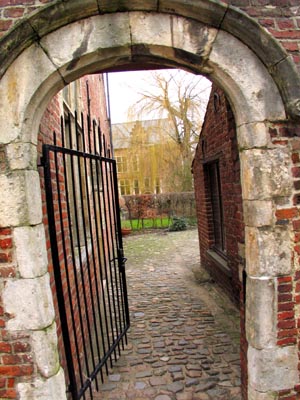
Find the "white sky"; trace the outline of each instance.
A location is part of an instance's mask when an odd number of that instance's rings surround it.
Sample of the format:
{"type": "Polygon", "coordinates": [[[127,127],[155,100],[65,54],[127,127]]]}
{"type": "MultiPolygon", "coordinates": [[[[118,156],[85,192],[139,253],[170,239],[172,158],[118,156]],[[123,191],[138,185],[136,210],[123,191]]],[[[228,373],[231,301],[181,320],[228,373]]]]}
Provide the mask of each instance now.
{"type": "MultiPolygon", "coordinates": [[[[111,120],[112,123],[119,123],[128,121],[128,108],[132,105],[140,98],[138,93],[148,89],[150,84],[147,84],[147,78],[151,73],[151,71],[134,71],[132,72],[123,72],[109,73],[108,76],[110,98],[111,120]]],[[[203,87],[210,87],[210,82],[203,77],[203,87]]],[[[208,96],[210,90],[208,90],[205,95],[208,96]]],[[[164,71],[159,71],[160,73],[164,73],[164,71]]],[[[167,69],[165,73],[169,73],[167,69]]]]}

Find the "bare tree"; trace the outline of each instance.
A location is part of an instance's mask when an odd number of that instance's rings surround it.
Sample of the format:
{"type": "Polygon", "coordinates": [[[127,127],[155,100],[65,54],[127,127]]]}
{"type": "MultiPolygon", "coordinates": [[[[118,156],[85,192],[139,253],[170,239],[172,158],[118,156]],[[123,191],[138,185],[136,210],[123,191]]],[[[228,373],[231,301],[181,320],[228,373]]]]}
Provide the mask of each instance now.
{"type": "Polygon", "coordinates": [[[177,180],[182,178],[182,191],[191,190],[192,186],[192,181],[190,172],[190,168],[193,157],[195,145],[198,141],[209,93],[210,84],[205,78],[193,75],[180,70],[170,70],[166,71],[155,71],[150,75],[151,77],[147,82],[149,89],[139,93],[140,98],[129,110],[129,117],[136,119],[149,119],[149,115],[153,118],[168,118],[169,122],[173,129],[165,133],[176,143],[181,159],[177,166],[177,171],[173,171],[178,175],[177,180]]]}

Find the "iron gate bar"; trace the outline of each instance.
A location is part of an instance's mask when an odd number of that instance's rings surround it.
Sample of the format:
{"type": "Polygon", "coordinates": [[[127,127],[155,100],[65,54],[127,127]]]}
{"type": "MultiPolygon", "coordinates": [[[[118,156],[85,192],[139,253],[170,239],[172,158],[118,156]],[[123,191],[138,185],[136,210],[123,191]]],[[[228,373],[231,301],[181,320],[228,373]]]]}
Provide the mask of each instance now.
{"type": "MultiPolygon", "coordinates": [[[[77,246],[79,250],[78,252],[80,272],[81,282],[83,290],[83,298],[84,310],[87,310],[86,291],[83,275],[84,276],[82,261],[81,244],[78,215],[75,211],[74,216],[75,226],[76,230],[77,246]]],[[[70,162],[71,167],[72,185],[72,194],[74,205],[74,209],[78,211],[79,203],[77,197],[75,185],[76,176],[75,175],[75,171],[76,165],[74,165],[74,156],[77,155],[75,151],[74,153],[71,153],[70,162]]],[[[76,270],[74,274],[76,282],[77,299],[80,307],[80,316],[81,332],[85,331],[84,330],[84,326],[83,319],[81,312],[81,306],[79,288],[76,270]]],[[[85,364],[86,371],[88,376],[90,375],[88,355],[86,346],[83,340],[83,350],[84,354],[85,364]]],[[[69,113],[68,115],[69,139],[71,150],[73,146],[72,130],[71,117],[69,113]]],[[[87,324],[88,334],[90,338],[90,326],[89,319],[87,319],[87,324]]],[[[75,114],[75,126],[77,126],[77,119],[75,114]]],[[[76,263],[76,256],[73,260],[74,266],[76,263]]],[[[92,398],[92,392],[90,387],[90,394],[92,398]]],[[[80,355],[78,359],[80,361],[80,355]]],[[[77,137],[77,130],[76,135],[77,137]]]]}
{"type": "MultiPolygon", "coordinates": [[[[114,209],[115,213],[117,232],[116,230],[118,241],[118,263],[119,269],[121,276],[122,284],[120,285],[121,291],[121,298],[123,303],[122,311],[123,309],[123,319],[126,324],[130,325],[130,317],[128,301],[127,302],[128,296],[126,279],[125,268],[125,264],[127,260],[124,256],[123,243],[121,228],[121,223],[120,216],[121,212],[119,202],[117,201],[114,209]]],[[[117,165],[115,161],[112,165],[113,167],[112,182],[111,187],[114,188],[114,197],[118,196],[118,192],[117,169],[117,165]]],[[[127,343],[127,336],[125,336],[126,345],[127,343]]]]}
{"type": "MultiPolygon", "coordinates": [[[[76,259],[75,258],[74,249],[74,241],[72,229],[71,224],[71,215],[69,197],[69,191],[65,189],[66,197],[68,220],[69,233],[71,245],[72,260],[76,259]]],[[[66,155],[67,154],[63,153],[63,161],[64,171],[65,187],[68,188],[68,181],[66,163],[66,155]]],[[[65,147],[65,134],[64,121],[62,116],[61,118],[61,126],[62,142],[62,146],[65,147]]],[[[74,308],[71,302],[71,315],[73,327],[73,331],[76,329],[76,325],[74,315],[74,308]]],[[[68,268],[66,268],[68,289],[69,298],[72,298],[71,293],[69,273],[68,268]]],[[[75,334],[75,342],[76,354],[78,360],[80,357],[78,339],[75,334]]],[[[76,285],[75,284],[76,290],[77,301],[80,305],[80,298],[78,290],[77,278],[77,274],[74,274],[76,285]]],[[[84,384],[83,379],[83,374],[80,362],[79,364],[79,374],[80,378],[81,386],[84,384]]],[[[83,325],[81,307],[79,307],[79,313],[80,323],[82,327],[83,325]]],[[[67,257],[65,245],[64,244],[65,264],[67,267],[67,257]]],[[[64,237],[64,230],[61,231],[64,237]]],[[[70,124],[70,114],[69,116],[69,126],[70,124]]],[[[70,356],[67,361],[72,359],[70,356]]],[[[72,394],[73,398],[74,396],[73,392],[72,394]]]]}
{"type": "MultiPolygon", "coordinates": [[[[108,214],[109,225],[110,237],[111,249],[109,252],[109,260],[111,260],[111,254],[113,258],[113,262],[110,261],[110,269],[111,267],[111,263],[113,267],[113,271],[115,275],[115,280],[116,278],[116,274],[115,251],[115,246],[112,227],[115,226],[112,218],[111,207],[108,208],[109,211],[108,214]]],[[[119,335],[117,315],[117,309],[119,313],[119,298],[118,287],[116,283],[116,297],[114,291],[112,290],[112,295],[114,311],[116,334],[117,338],[119,335]],[[116,298],[117,300],[117,305],[116,302],[116,298]]],[[[106,172],[105,176],[106,180],[108,199],[107,199],[109,204],[111,204],[112,199],[112,195],[110,189],[112,189],[109,183],[108,177],[111,173],[111,167],[108,163],[109,173],[106,172]]],[[[110,278],[112,287],[113,289],[114,282],[116,282],[117,284],[117,280],[114,281],[111,273],[110,278]]],[[[120,350],[119,341],[118,343],[118,350],[120,356],[120,350]]]]}
{"type": "MultiPolygon", "coordinates": [[[[108,225],[108,217],[106,212],[104,212],[104,217],[107,235],[105,235],[106,242],[106,246],[108,253],[108,259],[104,261],[109,262],[109,267],[106,262],[105,263],[105,274],[107,283],[110,275],[110,282],[113,290],[113,283],[111,274],[108,273],[108,267],[110,272],[111,271],[110,258],[111,260],[110,251],[110,246],[108,232],[107,227],[109,226],[111,232],[111,225],[108,225]]],[[[112,289],[112,305],[110,301],[109,287],[107,284],[107,293],[110,312],[110,316],[113,315],[112,311],[114,311],[114,315],[116,315],[115,302],[114,293],[112,289]]],[[[102,188],[106,187],[105,186],[104,175],[108,176],[107,175],[107,168],[103,172],[103,162],[100,162],[101,178],[102,188]]],[[[112,336],[113,343],[115,340],[113,323],[113,319],[110,317],[111,332],[112,336]]],[[[107,204],[105,195],[103,195],[103,209],[107,211],[107,204]]],[[[106,152],[105,143],[103,139],[103,150],[105,154],[106,152]]],[[[114,350],[114,357],[116,362],[117,356],[116,358],[116,353],[114,350]]]]}
{"type": "MultiPolygon", "coordinates": [[[[43,157],[46,195],[46,199],[48,214],[48,219],[49,233],[51,244],[51,249],[53,264],[52,266],[59,265],[59,258],[58,247],[56,237],[56,232],[54,212],[54,207],[52,185],[52,181],[50,163],[50,154],[45,144],[43,147],[43,157]]],[[[64,298],[62,280],[58,268],[54,268],[54,273],[59,312],[62,329],[63,332],[68,330],[67,316],[65,302],[60,300],[64,298]]],[[[77,388],[75,372],[73,363],[69,363],[72,353],[70,339],[68,335],[63,337],[69,376],[70,381],[74,383],[70,389],[73,399],[77,394],[77,388]]]]}
{"type": "MultiPolygon", "coordinates": [[[[97,188],[98,188],[97,192],[98,202],[97,201],[99,211],[98,215],[102,216],[101,201],[100,194],[99,187],[100,189],[99,174],[99,161],[98,158],[95,162],[96,174],[97,188]]],[[[101,262],[101,256],[100,252],[101,248],[101,242],[102,244],[102,250],[104,255],[103,241],[100,242],[98,219],[96,217],[96,226],[97,248],[99,262],[101,262]]],[[[103,283],[103,277],[102,262],[99,269],[100,273],[100,277],[102,298],[103,304],[105,304],[105,291],[103,283]]],[[[108,347],[109,348],[111,347],[109,335],[108,323],[108,319],[106,307],[104,307],[105,324],[108,347]]],[[[96,145],[95,122],[93,124],[94,148],[94,153],[96,153],[96,145]]],[[[106,352],[106,346],[104,338],[104,333],[102,339],[102,343],[105,354],[106,352]]],[[[95,194],[93,190],[93,201],[95,206],[94,209],[96,209],[96,203],[95,194]]],[[[100,217],[100,226],[101,232],[103,232],[102,219],[100,217]]],[[[98,143],[100,154],[101,156],[101,143],[100,138],[98,143]]],[[[105,364],[106,371],[108,375],[108,368],[106,362],[105,364]]],[[[94,177],[92,172],[92,182],[94,177]]],[[[112,360],[111,363],[112,365],[112,360]]]]}
{"type": "Polygon", "coordinates": [[[66,147],[66,131],[64,127],[65,121],[61,119],[62,147],[56,145],[43,145],[43,158],[45,174],[45,183],[51,247],[58,302],[68,373],[70,383],[69,388],[73,400],[85,399],[87,389],[93,399],[92,383],[98,388],[98,376],[99,372],[103,383],[103,367],[108,374],[108,361],[113,364],[112,355],[117,359],[116,351],[120,354],[120,344],[124,349],[124,338],[127,344],[126,334],[130,326],[127,293],[121,230],[120,212],[117,196],[116,162],[106,156],[109,152],[99,126],[96,122],[87,121],[88,141],[84,140],[84,119],[81,113],[81,126],[76,122],[73,132],[70,113],[67,120],[69,127],[68,136],[70,148],[66,147]],[[79,250],[77,263],[75,253],[76,245],[79,250]],[[65,291],[62,279],[66,281],[65,291]],[[61,239],[62,250],[58,243],[61,239]],[[75,132],[76,141],[72,140],[75,132]],[[79,142],[80,135],[83,139],[79,142]],[[79,321],[76,326],[77,317],[79,321]]]}
{"type": "MultiPolygon", "coordinates": [[[[94,214],[96,214],[95,209],[96,211],[95,200],[95,194],[93,189],[94,187],[93,172],[92,174],[93,168],[92,160],[93,159],[89,158],[90,164],[89,162],[90,167],[92,183],[92,194],[94,209],[94,214]]],[[[94,245],[94,241],[92,238],[92,253],[94,270],[94,274],[96,278],[95,284],[99,284],[98,280],[98,276],[96,268],[96,259],[94,245]]],[[[93,232],[92,223],[93,221],[91,213],[91,206],[88,200],[88,210],[90,233],[90,237],[93,238],[93,232]]],[[[92,152],[90,135],[91,135],[90,126],[90,119],[88,115],[88,139],[89,147],[88,152],[90,153],[92,152]]],[[[96,325],[96,336],[98,356],[99,360],[101,358],[100,345],[99,346],[100,335],[98,335],[98,330],[96,325]]],[[[99,293],[96,289],[97,302],[98,310],[98,315],[101,316],[101,307],[100,302],[99,293]]],[[[102,318],[100,318],[100,325],[101,337],[103,340],[104,334],[103,326],[102,322],[102,318]]],[[[83,138],[85,137],[84,132],[84,120],[83,113],[81,113],[81,122],[83,129],[83,138]]],[[[83,140],[83,150],[86,154],[86,147],[85,140],[83,140]]],[[[101,368],[100,372],[101,374],[101,380],[103,383],[103,372],[101,368]]],[[[86,179],[86,191],[89,191],[88,185],[88,181],[86,179]]],[[[105,353],[105,343],[102,339],[102,345],[105,353]]],[[[103,290],[102,278],[100,279],[101,290],[103,290]]],[[[87,170],[86,159],[85,162],[85,170],[87,176],[87,170]]],[[[94,320],[96,324],[96,316],[94,310],[94,320]]],[[[106,367],[106,371],[108,374],[108,370],[106,367]]],[[[94,144],[95,147],[95,141],[94,144]]],[[[100,254],[99,257],[100,260],[100,254]]]]}
{"type": "MultiPolygon", "coordinates": [[[[88,281],[90,292],[92,293],[91,279],[90,274],[90,264],[88,250],[87,236],[85,226],[84,198],[83,197],[83,183],[82,172],[80,162],[81,161],[80,157],[77,157],[77,171],[79,179],[79,192],[81,208],[81,214],[82,222],[84,225],[83,234],[84,246],[86,255],[86,259],[88,276],[88,281]]],[[[79,247],[79,252],[78,252],[80,260],[81,277],[84,297],[85,309],[88,310],[88,306],[87,291],[84,279],[83,263],[81,250],[81,246],[77,246],[79,247]]],[[[91,323],[89,317],[86,317],[87,323],[89,342],[92,358],[92,365],[94,371],[95,369],[95,359],[94,348],[92,340],[92,330],[91,323]]],[[[79,152],[79,133],[77,119],[77,113],[75,110],[75,128],[76,148],[79,152]]],[[[87,373],[90,377],[90,371],[89,366],[87,360],[87,373]]],[[[92,311],[94,316],[94,304],[92,301],[92,311]]],[[[84,165],[86,168],[86,158],[84,158],[84,165]]],[[[98,390],[98,382],[96,378],[96,387],[98,390]]],[[[94,328],[97,329],[97,328],[94,320],[94,328]]],[[[84,130],[82,133],[84,143],[84,130]]],[[[87,175],[85,175],[86,179],[87,182],[87,175]]],[[[82,129],[84,128],[82,125],[82,129]]],[[[88,197],[88,191],[87,194],[88,197]]]]}

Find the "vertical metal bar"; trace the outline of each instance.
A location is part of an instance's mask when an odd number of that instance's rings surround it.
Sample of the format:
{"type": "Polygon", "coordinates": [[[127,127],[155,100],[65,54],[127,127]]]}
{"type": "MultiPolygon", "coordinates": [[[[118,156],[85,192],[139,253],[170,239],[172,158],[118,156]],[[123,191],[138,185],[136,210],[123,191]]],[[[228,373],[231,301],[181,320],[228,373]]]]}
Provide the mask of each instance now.
{"type": "MultiPolygon", "coordinates": [[[[75,175],[74,157],[75,156],[71,155],[71,173],[73,185],[72,186],[72,192],[75,212],[74,213],[74,218],[77,240],[77,246],[79,250],[78,253],[79,259],[79,263],[81,279],[81,283],[83,287],[83,300],[85,309],[86,311],[86,303],[85,288],[83,276],[83,269],[81,252],[79,223],[78,218],[77,212],[78,208],[77,201],[77,197],[75,185],[76,180],[75,175]]],[[[90,374],[87,350],[84,341],[84,329],[83,318],[80,318],[81,337],[83,349],[85,363],[88,377],[90,374]]],[[[69,125],[70,145],[71,149],[73,147],[72,134],[71,119],[69,113],[69,125]]],[[[76,283],[76,289],[78,293],[79,299],[80,297],[78,281],[76,283]]],[[[75,275],[77,279],[77,270],[75,275]]],[[[90,391],[91,394],[91,388],[90,391]]],[[[75,123],[76,125],[76,120],[75,123]]],[[[75,258],[74,261],[75,263],[75,258]]]]}
{"type": "MultiPolygon", "coordinates": [[[[102,268],[100,248],[99,237],[99,233],[98,218],[97,214],[101,217],[99,208],[97,213],[96,199],[95,196],[95,183],[98,192],[100,188],[98,180],[98,176],[94,177],[93,170],[93,161],[90,157],[90,166],[92,186],[92,203],[94,214],[93,220],[95,225],[95,230],[92,229],[92,219],[90,213],[90,221],[92,244],[94,264],[94,272],[96,279],[96,290],[98,309],[99,320],[101,333],[102,343],[104,354],[106,351],[105,337],[102,318],[101,305],[99,293],[99,287],[103,295],[104,291],[102,275],[102,268]],[[94,249],[94,244],[98,251],[98,264],[100,276],[97,274],[96,261],[96,255],[94,249]],[[94,232],[96,236],[96,242],[94,239],[94,232]]],[[[93,121],[93,127],[94,149],[94,153],[96,153],[95,132],[96,128],[95,125],[95,121],[93,121]]],[[[91,142],[91,137],[92,132],[89,132],[89,143],[90,151],[92,151],[91,142]]],[[[95,171],[97,171],[97,160],[94,160],[95,171]]],[[[105,321],[107,321],[106,308],[104,308],[105,321]]],[[[101,368],[101,377],[103,382],[103,373],[101,368]]],[[[107,364],[105,364],[106,368],[106,372],[108,373],[107,364]]],[[[102,300],[105,300],[104,296],[102,300]]],[[[100,353],[99,358],[100,360],[100,353]]],[[[105,328],[108,329],[108,327],[105,328]]]]}
{"type": "MultiPolygon", "coordinates": [[[[80,356],[78,340],[76,333],[76,325],[74,313],[74,307],[75,305],[73,301],[72,291],[70,281],[69,266],[68,259],[68,255],[66,249],[65,227],[63,226],[62,232],[63,246],[65,264],[67,279],[67,284],[69,300],[71,313],[72,325],[72,330],[74,335],[76,356],[77,360],[80,360],[80,356]]],[[[68,234],[70,242],[72,258],[73,261],[75,260],[73,246],[73,236],[71,222],[71,217],[69,199],[68,181],[67,174],[67,169],[66,154],[64,151],[62,152],[63,162],[64,180],[65,188],[64,192],[66,196],[67,219],[68,223],[68,234]]],[[[65,146],[65,135],[64,120],[65,119],[61,118],[61,133],[62,143],[63,149],[65,146]]],[[[79,375],[81,386],[83,385],[83,378],[81,365],[78,361],[79,375]]],[[[62,220],[62,213],[61,200],[60,203],[60,215],[62,220]]],[[[74,263],[72,261],[73,269],[74,274],[74,263]]],[[[77,299],[78,304],[80,304],[79,299],[77,299]]],[[[61,198],[60,194],[58,198],[61,198]]]]}
{"type": "Polygon", "coordinates": [[[122,278],[122,282],[123,294],[122,298],[124,299],[125,312],[126,320],[128,327],[130,326],[130,318],[128,300],[128,295],[126,278],[125,269],[125,263],[123,247],[123,241],[121,229],[120,206],[117,198],[118,192],[117,169],[116,162],[114,159],[113,164],[113,183],[112,187],[114,188],[115,202],[114,201],[115,206],[116,220],[116,227],[118,243],[118,248],[119,266],[122,278]]]}
{"type": "MultiPolygon", "coordinates": [[[[103,164],[105,165],[102,159],[100,160],[101,182],[103,190],[102,192],[103,206],[103,216],[104,222],[101,217],[101,226],[103,232],[103,222],[105,223],[106,229],[105,242],[103,239],[102,241],[104,254],[106,255],[104,258],[105,275],[107,284],[107,300],[109,308],[110,323],[112,339],[113,343],[115,340],[112,313],[112,308],[114,305],[114,298],[111,304],[111,297],[109,293],[109,282],[112,280],[109,280],[109,275],[107,269],[107,264],[109,264],[109,271],[110,269],[110,250],[109,252],[110,244],[108,238],[108,232],[107,225],[108,227],[107,218],[107,209],[105,195],[105,184],[104,177],[107,172],[105,168],[103,168],[103,164]]],[[[101,133],[99,126],[98,128],[98,134],[101,133]]],[[[116,360],[116,354],[114,350],[115,358],[116,360]]]]}
{"type": "MultiPolygon", "coordinates": [[[[79,257],[80,261],[81,277],[83,289],[84,302],[86,314],[87,329],[88,331],[89,346],[92,356],[92,365],[95,370],[95,361],[93,344],[92,339],[91,326],[89,312],[88,303],[88,299],[84,276],[84,267],[81,253],[81,249],[79,245],[79,257]]],[[[90,281],[89,271],[90,267],[87,247],[88,247],[87,241],[85,221],[84,204],[83,189],[82,174],[80,162],[80,158],[77,154],[77,170],[79,181],[79,193],[81,208],[82,229],[84,238],[84,243],[86,255],[87,259],[86,259],[88,275],[89,285],[90,281]]],[[[77,119],[77,112],[75,112],[75,121],[76,143],[77,151],[79,151],[79,133],[77,119]]],[[[90,388],[90,394],[93,398],[91,387],[90,388]]],[[[87,364],[89,363],[89,359],[87,357],[87,364]]],[[[86,344],[84,339],[84,348],[86,344]]],[[[89,365],[87,365],[87,369],[89,370],[89,365]]]]}
{"type": "MultiPolygon", "coordinates": [[[[101,159],[99,155],[99,159],[95,160],[96,175],[97,195],[97,199],[94,197],[95,204],[94,205],[96,211],[98,208],[98,216],[95,217],[96,223],[96,230],[97,244],[99,264],[99,269],[101,285],[101,289],[105,321],[106,335],[108,350],[111,346],[109,335],[109,324],[105,296],[105,290],[103,282],[103,275],[102,266],[104,269],[105,277],[107,278],[105,268],[105,246],[102,235],[103,235],[103,228],[102,211],[105,212],[105,210],[102,210],[101,202],[100,187],[102,187],[101,168],[101,159]],[[102,264],[101,255],[101,250],[102,248],[103,257],[104,259],[102,264]],[[99,175],[101,179],[101,185],[100,184],[99,175]],[[101,244],[100,241],[100,235],[101,237],[101,244]]],[[[94,143],[96,143],[96,126],[97,125],[93,124],[94,143]]],[[[105,353],[106,349],[105,337],[103,335],[102,343],[105,353]]],[[[107,363],[105,363],[106,372],[108,375],[108,370],[107,363]]],[[[101,153],[101,146],[99,142],[99,150],[101,153]]],[[[110,303],[108,306],[110,313],[110,303]]]]}
{"type": "Polygon", "coordinates": [[[56,230],[54,212],[51,171],[50,159],[48,149],[46,145],[43,148],[43,156],[45,164],[45,180],[46,198],[48,214],[48,219],[49,231],[54,272],[55,282],[57,294],[63,337],[68,369],[68,371],[70,382],[70,388],[73,400],[77,399],[77,386],[74,366],[72,360],[72,351],[68,329],[66,309],[65,307],[63,291],[63,287],[60,275],[59,266],[59,255],[56,234],[56,230]]]}
{"type": "MultiPolygon", "coordinates": [[[[113,233],[113,224],[111,212],[112,205],[112,199],[110,191],[110,187],[109,183],[108,174],[111,173],[109,161],[105,160],[104,162],[105,168],[105,175],[107,199],[107,207],[104,208],[109,210],[106,214],[106,224],[108,221],[109,231],[109,235],[110,239],[108,244],[108,248],[110,275],[111,291],[112,299],[114,314],[114,321],[116,333],[116,337],[119,337],[119,330],[117,318],[118,311],[117,313],[119,302],[118,295],[118,291],[116,277],[116,266],[115,261],[114,247],[115,243],[113,233]],[[113,281],[115,277],[115,282],[113,281]]],[[[120,347],[118,342],[118,351],[120,356],[120,347]]]]}
{"type": "MultiPolygon", "coordinates": [[[[91,212],[91,208],[89,191],[88,176],[87,159],[88,158],[84,157],[84,163],[85,185],[86,196],[87,210],[87,214],[89,225],[90,236],[92,253],[92,264],[90,261],[88,246],[86,227],[86,225],[84,222],[84,233],[86,254],[88,271],[89,284],[92,309],[93,318],[95,333],[96,349],[99,360],[101,358],[100,354],[99,339],[97,323],[96,313],[94,301],[93,296],[94,293],[93,288],[92,278],[91,274],[92,266],[95,273],[95,257],[93,241],[92,223],[91,212]]],[[[84,118],[82,113],[81,115],[81,119],[83,142],[83,150],[86,154],[85,136],[84,123],[84,118]]],[[[94,354],[94,350],[93,345],[94,341],[92,337],[92,340],[90,344],[92,349],[92,354],[94,354]]],[[[91,132],[88,127],[88,141],[90,144],[90,138],[91,132]]],[[[95,358],[93,355],[93,367],[95,370],[95,358]]],[[[96,388],[98,391],[98,381],[96,377],[96,388]]],[[[84,221],[85,219],[84,214],[84,209],[82,208],[83,216],[84,221]]],[[[97,285],[96,288],[96,297],[97,295],[97,285]]],[[[89,127],[89,121],[88,124],[89,127]]]]}
{"type": "MultiPolygon", "coordinates": [[[[111,250],[112,254],[111,263],[112,267],[111,269],[113,274],[112,277],[112,289],[113,287],[113,277],[115,281],[115,289],[114,287],[115,292],[113,296],[115,308],[114,307],[115,315],[115,322],[116,326],[117,338],[122,330],[121,325],[120,300],[118,284],[118,274],[116,270],[116,261],[117,259],[115,251],[116,241],[116,223],[112,209],[114,209],[115,203],[118,201],[114,197],[112,192],[113,188],[111,180],[112,171],[111,164],[114,162],[110,161],[106,161],[107,167],[108,165],[108,170],[106,174],[107,193],[108,199],[108,206],[109,214],[108,212],[110,230],[111,250]],[[119,317],[119,323],[118,325],[117,314],[119,317]]],[[[118,346],[119,355],[120,353],[120,347],[118,346]]]]}

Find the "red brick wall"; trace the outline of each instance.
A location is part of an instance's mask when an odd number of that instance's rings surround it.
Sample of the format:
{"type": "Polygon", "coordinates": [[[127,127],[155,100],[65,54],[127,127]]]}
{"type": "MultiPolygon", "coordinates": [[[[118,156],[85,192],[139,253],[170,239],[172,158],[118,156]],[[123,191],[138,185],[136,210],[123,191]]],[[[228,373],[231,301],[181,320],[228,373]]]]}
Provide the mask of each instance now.
{"type": "Polygon", "coordinates": [[[198,226],[200,245],[201,263],[211,274],[214,278],[226,291],[233,300],[240,306],[241,326],[241,360],[243,396],[247,398],[246,390],[247,386],[247,344],[245,330],[244,288],[239,277],[239,265],[244,265],[244,260],[239,253],[239,244],[242,249],[244,245],[244,230],[240,176],[240,167],[234,118],[231,108],[223,92],[213,85],[211,94],[193,165],[194,180],[198,226]],[[219,159],[219,165],[226,240],[226,254],[228,267],[231,272],[231,278],[223,272],[206,252],[214,246],[214,233],[212,217],[212,211],[208,175],[205,170],[205,163],[215,159],[219,159]]]}
{"type": "MultiPolygon", "coordinates": [[[[28,335],[20,331],[16,334],[12,335],[5,329],[6,323],[10,317],[10,316],[5,313],[1,304],[1,297],[0,300],[0,399],[15,399],[17,395],[15,390],[15,386],[20,376],[23,380],[31,376],[34,370],[32,361],[30,339],[28,335]]],[[[12,251],[13,247],[12,232],[10,228],[0,228],[0,278],[14,277],[16,274],[12,251]]]]}
{"type": "Polygon", "coordinates": [[[228,102],[221,90],[213,86],[199,142],[197,148],[193,167],[195,186],[196,204],[199,228],[201,259],[202,264],[208,268],[219,283],[223,285],[231,296],[238,302],[240,293],[239,266],[243,262],[238,253],[238,244],[244,245],[244,231],[240,177],[240,167],[235,127],[234,117],[228,102]],[[208,179],[204,165],[215,157],[219,160],[220,177],[226,236],[226,255],[229,268],[232,274],[232,279],[219,270],[216,265],[207,254],[207,250],[211,249],[214,243],[214,237],[210,193],[208,179]]]}
{"type": "MultiPolygon", "coordinates": [[[[284,275],[276,279],[277,283],[277,344],[283,347],[297,344],[300,351],[300,320],[298,311],[300,303],[300,271],[299,267],[300,263],[300,214],[299,210],[300,198],[299,194],[300,186],[300,143],[296,136],[300,137],[300,127],[290,124],[279,124],[273,124],[269,127],[269,131],[273,144],[277,146],[288,146],[291,150],[291,157],[292,165],[291,172],[294,179],[294,185],[295,193],[292,200],[294,206],[288,205],[279,205],[275,213],[276,220],[276,224],[280,226],[291,225],[293,233],[294,243],[293,261],[296,267],[293,274],[284,275]]],[[[281,391],[279,394],[279,400],[296,400],[300,398],[300,385],[297,385],[289,390],[281,391]]],[[[300,361],[298,369],[300,370],[300,361]]]]}

